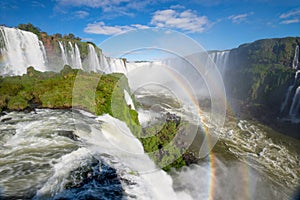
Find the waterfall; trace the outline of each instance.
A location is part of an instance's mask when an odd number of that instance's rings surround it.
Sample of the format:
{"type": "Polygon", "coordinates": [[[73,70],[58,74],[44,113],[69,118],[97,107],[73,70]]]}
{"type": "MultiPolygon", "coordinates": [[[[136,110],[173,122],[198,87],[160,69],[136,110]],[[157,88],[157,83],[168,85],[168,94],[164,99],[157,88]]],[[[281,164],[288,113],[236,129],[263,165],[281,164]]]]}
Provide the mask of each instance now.
{"type": "Polygon", "coordinates": [[[0,26],[0,30],[1,34],[0,36],[3,43],[0,47],[0,52],[3,59],[0,64],[0,74],[16,75],[20,75],[26,73],[27,67],[31,66],[40,71],[47,71],[46,64],[47,63],[43,44],[39,42],[37,35],[30,32],[24,31],[14,28],[9,28],[0,26]]]}
{"type": "Polygon", "coordinates": [[[54,40],[44,45],[42,41],[39,41],[38,37],[33,33],[15,28],[8,28],[0,25],[0,75],[20,75],[26,73],[28,67],[33,66],[36,70],[43,71],[49,70],[50,71],[58,71],[63,68],[63,65],[70,65],[72,68],[83,69],[90,71],[109,73],[113,73],[115,72],[127,74],[126,64],[123,59],[107,57],[100,52],[96,51],[96,49],[92,44],[88,44],[87,47],[88,55],[81,52],[79,47],[85,47],[85,45],[81,45],[80,43],[68,41],[57,41],[58,45],[53,44],[54,40]]]}
{"type": "Polygon", "coordinates": [[[299,84],[300,76],[300,70],[297,70],[295,76],[294,82],[293,85],[289,86],[288,90],[286,94],[284,102],[282,104],[281,109],[281,113],[285,113],[291,120],[297,122],[298,116],[299,118],[300,108],[300,88],[299,84]]]}
{"type": "Polygon", "coordinates": [[[281,110],[279,111],[283,112],[286,107],[288,103],[289,98],[291,94],[292,90],[294,86],[292,84],[291,87],[290,85],[286,94],[285,99],[282,105],[281,106],[281,110]]]}
{"type": "Polygon", "coordinates": [[[107,114],[95,118],[97,121],[101,122],[101,131],[100,131],[91,126],[91,130],[90,134],[85,134],[80,131],[75,132],[79,137],[86,141],[87,147],[91,152],[96,152],[113,156],[115,159],[129,167],[132,171],[137,172],[141,178],[145,181],[150,199],[192,199],[184,192],[175,192],[172,186],[172,178],[165,172],[159,169],[157,169],[154,163],[144,151],[141,143],[131,132],[125,123],[107,114]]]}
{"type": "Polygon", "coordinates": [[[39,41],[39,43],[41,50],[42,51],[44,60],[47,62],[47,54],[44,46],[42,42],[43,41],[39,41]]]}
{"type": "Polygon", "coordinates": [[[293,69],[297,69],[298,68],[299,60],[299,45],[296,46],[296,47],[294,56],[292,65],[293,69]]]}
{"type": "Polygon", "coordinates": [[[69,65],[67,58],[67,55],[66,55],[64,47],[61,41],[58,41],[61,52],[61,56],[63,61],[63,65],[67,65],[65,64],[69,65]]]}
{"type": "Polygon", "coordinates": [[[299,111],[300,101],[300,85],[296,90],[295,94],[293,98],[292,104],[290,109],[289,114],[292,118],[296,117],[299,111]]]}
{"type": "Polygon", "coordinates": [[[68,51],[65,50],[67,49],[66,46],[62,43],[64,42],[58,41],[61,52],[61,56],[63,63],[63,65],[69,65],[73,68],[83,69],[82,68],[82,64],[80,54],[80,52],[77,44],[75,43],[73,48],[73,44],[70,42],[68,42],[68,43],[70,50],[68,51]]]}
{"type": "Polygon", "coordinates": [[[126,101],[127,105],[128,105],[132,108],[131,109],[135,110],[135,108],[132,98],[128,92],[126,92],[128,91],[124,89],[124,97],[126,101]]]}
{"type": "Polygon", "coordinates": [[[231,51],[218,51],[216,52],[210,52],[209,54],[211,58],[217,66],[221,73],[223,75],[227,67],[228,60],[230,52],[231,51]]]}
{"type": "Polygon", "coordinates": [[[75,66],[80,69],[82,69],[82,63],[79,49],[77,44],[75,42],[75,61],[76,65],[75,66]]]}
{"type": "Polygon", "coordinates": [[[82,65],[81,61],[80,54],[77,44],[75,42],[74,48],[73,45],[69,40],[68,44],[70,48],[70,50],[68,52],[71,63],[71,67],[75,68],[82,69],[82,65]]]}
{"type": "Polygon", "coordinates": [[[94,47],[92,44],[88,44],[88,70],[91,71],[95,71],[95,72],[101,69],[101,67],[99,63],[99,59],[94,47]]]}
{"type": "Polygon", "coordinates": [[[295,52],[292,64],[292,68],[297,70],[295,74],[295,77],[293,85],[289,86],[288,90],[286,94],[285,99],[281,106],[281,113],[283,113],[287,115],[289,119],[293,122],[298,122],[298,120],[300,113],[300,87],[299,83],[300,77],[300,69],[298,69],[299,59],[299,45],[297,45],[295,49],[295,52]]]}
{"type": "Polygon", "coordinates": [[[109,66],[111,67],[111,71],[116,72],[122,73],[126,74],[127,73],[126,66],[123,60],[122,59],[110,58],[109,66]]]}

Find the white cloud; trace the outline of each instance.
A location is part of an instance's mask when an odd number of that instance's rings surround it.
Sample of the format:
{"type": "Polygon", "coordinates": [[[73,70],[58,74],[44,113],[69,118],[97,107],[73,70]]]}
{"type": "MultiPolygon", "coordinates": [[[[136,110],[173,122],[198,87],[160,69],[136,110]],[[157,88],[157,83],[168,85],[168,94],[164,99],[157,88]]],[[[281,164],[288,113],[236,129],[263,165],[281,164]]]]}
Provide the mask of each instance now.
{"type": "Polygon", "coordinates": [[[85,11],[77,11],[76,13],[75,11],[75,16],[78,18],[82,19],[87,17],[88,15],[89,17],[89,13],[85,11]]]}
{"type": "Polygon", "coordinates": [[[151,28],[149,26],[138,24],[132,24],[131,26],[136,28],[137,29],[146,29],[151,28]]]}
{"type": "Polygon", "coordinates": [[[125,32],[128,31],[136,29],[145,29],[150,27],[143,25],[139,24],[135,24],[122,26],[115,25],[117,26],[109,26],[104,24],[106,23],[102,22],[95,22],[97,23],[92,23],[87,25],[87,27],[85,27],[84,32],[92,34],[112,35],[120,34],[125,32]]]}
{"type": "MultiPolygon", "coordinates": [[[[156,4],[160,2],[156,0],[146,0],[142,1],[134,0],[54,0],[57,2],[56,9],[60,12],[61,8],[70,7],[87,7],[96,9],[98,8],[102,9],[103,12],[109,13],[113,13],[113,16],[118,16],[125,15],[132,16],[132,11],[135,10],[140,10],[145,9],[148,5],[152,4],[156,4]]],[[[160,0],[163,1],[165,0],[160,0]]]]}
{"type": "Polygon", "coordinates": [[[233,23],[238,24],[242,22],[247,20],[247,16],[248,17],[254,13],[252,11],[251,13],[247,13],[236,15],[232,15],[227,18],[233,22],[233,23]]]}
{"type": "Polygon", "coordinates": [[[300,19],[291,19],[289,20],[285,20],[280,23],[282,24],[286,24],[299,23],[300,21],[300,19]]]}
{"type": "Polygon", "coordinates": [[[54,9],[56,12],[64,14],[68,13],[68,8],[71,7],[85,7],[95,9],[101,9],[102,13],[101,19],[111,19],[120,16],[128,16],[132,17],[136,16],[134,11],[145,10],[149,4],[151,4],[157,2],[156,0],[147,0],[141,1],[135,0],[137,1],[127,0],[54,0],[56,1],[56,5],[54,9]]]}
{"type": "Polygon", "coordinates": [[[300,9],[295,9],[297,10],[292,10],[286,13],[281,14],[280,17],[282,19],[290,18],[291,17],[300,16],[300,9]]]}
{"type": "Polygon", "coordinates": [[[160,10],[155,12],[150,23],[155,26],[162,28],[172,28],[179,29],[192,33],[198,33],[203,32],[209,28],[210,28],[211,24],[206,16],[199,16],[194,12],[191,10],[187,10],[180,12],[177,11],[172,9],[169,9],[165,10],[160,10]]]}
{"type": "Polygon", "coordinates": [[[58,5],[63,6],[70,6],[75,7],[84,6],[94,8],[98,8],[102,7],[102,8],[110,6],[119,5],[122,3],[127,2],[129,2],[129,0],[56,0],[58,4],[58,5]]]}
{"type": "Polygon", "coordinates": [[[181,5],[177,4],[178,5],[174,5],[170,6],[170,9],[185,9],[185,7],[181,5]]]}
{"type": "Polygon", "coordinates": [[[300,8],[292,10],[291,10],[288,12],[284,13],[279,16],[279,18],[283,20],[283,21],[280,22],[280,24],[288,24],[299,23],[300,21],[300,8]]]}

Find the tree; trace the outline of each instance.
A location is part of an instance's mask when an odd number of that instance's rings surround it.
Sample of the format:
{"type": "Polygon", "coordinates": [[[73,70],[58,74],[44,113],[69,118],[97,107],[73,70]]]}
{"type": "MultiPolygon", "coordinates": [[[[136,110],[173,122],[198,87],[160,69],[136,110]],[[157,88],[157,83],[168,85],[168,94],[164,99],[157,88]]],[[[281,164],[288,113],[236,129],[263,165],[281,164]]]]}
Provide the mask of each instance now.
{"type": "Polygon", "coordinates": [[[26,24],[20,24],[19,23],[18,28],[25,31],[29,31],[35,34],[39,37],[40,36],[40,32],[41,32],[40,28],[36,27],[30,23],[26,24]]]}

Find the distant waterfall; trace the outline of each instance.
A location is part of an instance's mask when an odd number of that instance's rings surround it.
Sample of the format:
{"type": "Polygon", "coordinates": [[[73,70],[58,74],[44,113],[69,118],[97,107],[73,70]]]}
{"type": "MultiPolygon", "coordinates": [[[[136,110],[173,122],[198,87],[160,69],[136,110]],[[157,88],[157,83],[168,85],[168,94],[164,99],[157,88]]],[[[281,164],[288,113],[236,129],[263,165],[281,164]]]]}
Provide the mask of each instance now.
{"type": "Polygon", "coordinates": [[[75,43],[74,47],[75,45],[75,55],[74,62],[75,60],[74,66],[75,64],[76,68],[82,69],[82,63],[79,49],[77,44],[75,43]]]}
{"type": "Polygon", "coordinates": [[[44,60],[47,62],[47,54],[44,46],[41,40],[40,42],[39,40],[39,44],[42,51],[44,60]]]}
{"type": "Polygon", "coordinates": [[[63,65],[67,65],[66,64],[68,65],[69,64],[67,58],[67,56],[65,52],[66,52],[64,47],[61,41],[58,41],[61,52],[61,57],[63,61],[63,65]]]}
{"type": "Polygon", "coordinates": [[[66,43],[68,44],[68,48],[67,45],[60,41],[58,41],[61,52],[61,56],[63,63],[63,65],[69,65],[73,68],[82,69],[82,65],[79,48],[78,47],[76,43],[74,45],[70,42],[66,43]],[[69,50],[66,49],[70,48],[69,49],[69,50]]]}
{"type": "Polygon", "coordinates": [[[300,102],[300,86],[298,86],[298,88],[296,90],[295,95],[294,95],[292,104],[291,108],[289,112],[289,115],[293,118],[297,116],[299,112],[300,102]]]}
{"type": "Polygon", "coordinates": [[[115,72],[127,74],[126,62],[122,59],[106,57],[91,44],[77,43],[77,42],[53,40],[44,44],[38,38],[35,34],[15,28],[11,28],[0,26],[0,75],[20,75],[25,74],[28,67],[33,66],[36,70],[43,71],[58,71],[62,69],[64,65],[69,65],[73,68],[106,73],[113,73],[115,72]]]}
{"type": "Polygon", "coordinates": [[[210,52],[209,55],[214,62],[216,64],[220,71],[222,75],[223,75],[227,67],[229,55],[230,53],[230,51],[218,51],[214,52],[210,52]]]}
{"type": "Polygon", "coordinates": [[[101,68],[98,56],[94,47],[92,44],[88,44],[88,71],[95,71],[95,72],[101,69],[101,68]]]}
{"type": "Polygon", "coordinates": [[[106,69],[109,71],[107,71],[108,73],[115,72],[122,73],[126,74],[127,72],[125,63],[122,59],[118,59],[106,57],[108,64],[111,67],[106,69]]]}
{"type": "Polygon", "coordinates": [[[80,53],[78,47],[76,43],[73,45],[69,40],[68,44],[70,48],[70,50],[68,52],[70,61],[70,65],[74,68],[82,69],[82,64],[80,56],[80,53]]]}
{"type": "Polygon", "coordinates": [[[298,64],[299,66],[299,45],[295,47],[295,52],[292,64],[292,68],[297,70],[295,75],[295,79],[293,85],[289,86],[288,90],[286,94],[285,99],[281,107],[281,113],[284,115],[288,116],[289,119],[293,122],[300,122],[300,70],[298,64]]]}
{"type": "Polygon", "coordinates": [[[126,63],[121,59],[119,59],[107,57],[105,55],[101,54],[100,53],[99,57],[95,49],[95,48],[92,44],[88,44],[88,57],[87,59],[88,71],[100,71],[106,73],[113,73],[115,72],[127,74],[127,72],[126,63]]]}
{"type": "Polygon", "coordinates": [[[37,36],[33,33],[19,30],[19,29],[0,26],[0,60],[1,58],[0,67],[0,74],[9,75],[20,74],[24,74],[29,66],[33,66],[38,70],[43,71],[47,70],[46,64],[47,62],[47,57],[45,53],[43,44],[39,41],[37,36]]]}
{"type": "Polygon", "coordinates": [[[292,65],[293,69],[298,69],[299,59],[299,46],[300,45],[296,46],[294,57],[292,65]]]}

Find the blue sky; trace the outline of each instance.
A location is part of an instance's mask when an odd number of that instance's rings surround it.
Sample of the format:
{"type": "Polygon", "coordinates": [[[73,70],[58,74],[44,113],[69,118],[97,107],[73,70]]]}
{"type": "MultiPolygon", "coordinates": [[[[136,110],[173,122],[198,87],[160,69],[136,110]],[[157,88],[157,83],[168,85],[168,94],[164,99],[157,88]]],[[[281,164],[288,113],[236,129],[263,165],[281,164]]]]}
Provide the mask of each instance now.
{"type": "Polygon", "coordinates": [[[80,37],[93,42],[98,45],[106,39],[112,36],[128,30],[140,29],[144,29],[148,27],[159,27],[171,29],[184,33],[199,43],[207,50],[221,50],[234,48],[241,44],[251,42],[258,39],[279,37],[296,36],[300,36],[300,1],[296,0],[225,0],[193,0],[187,1],[165,0],[145,0],[141,1],[127,0],[53,0],[49,1],[13,0],[1,0],[0,5],[0,24],[4,24],[8,26],[16,26],[20,23],[26,23],[30,22],[49,34],[60,33],[65,34],[72,33],[80,37]]]}

